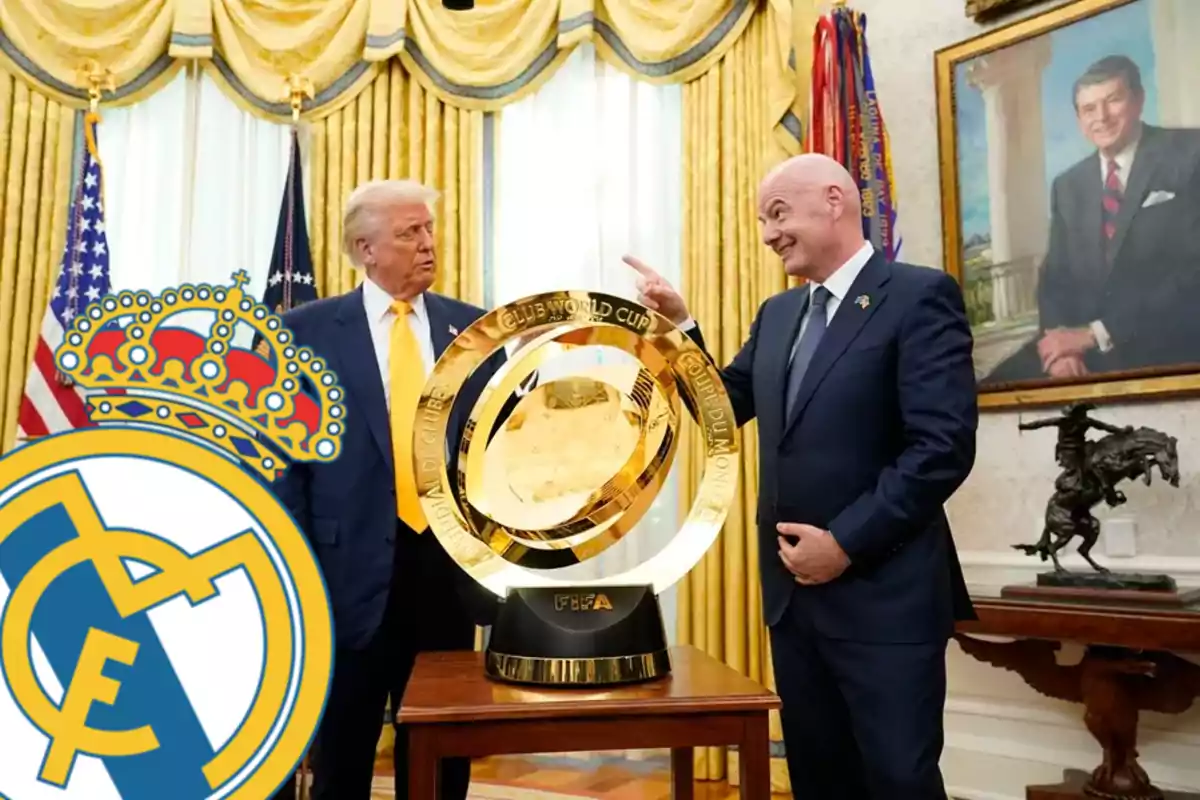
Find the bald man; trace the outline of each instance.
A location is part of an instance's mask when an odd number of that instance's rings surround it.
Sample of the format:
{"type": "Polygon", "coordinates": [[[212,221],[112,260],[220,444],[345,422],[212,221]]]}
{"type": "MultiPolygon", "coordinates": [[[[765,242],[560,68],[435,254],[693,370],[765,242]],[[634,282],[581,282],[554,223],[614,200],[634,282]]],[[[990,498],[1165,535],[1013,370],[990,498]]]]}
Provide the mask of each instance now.
{"type": "MultiPolygon", "coordinates": [[[[787,274],[806,279],[806,285],[774,295],[761,305],[742,349],[721,373],[740,425],[757,418],[760,443],[758,520],[764,615],[769,628],[791,784],[797,800],[946,800],[939,769],[945,689],[945,650],[956,619],[974,617],[942,505],[967,476],[974,462],[977,407],[970,331],[959,286],[943,271],[888,261],[863,239],[860,196],[852,178],[835,160],[808,153],[781,164],[761,184],[758,210],[765,243],[779,255],[787,274]]],[[[703,338],[679,294],[664,279],[634,257],[625,259],[639,274],[639,300],[670,318],[703,346],[703,338]]]]}

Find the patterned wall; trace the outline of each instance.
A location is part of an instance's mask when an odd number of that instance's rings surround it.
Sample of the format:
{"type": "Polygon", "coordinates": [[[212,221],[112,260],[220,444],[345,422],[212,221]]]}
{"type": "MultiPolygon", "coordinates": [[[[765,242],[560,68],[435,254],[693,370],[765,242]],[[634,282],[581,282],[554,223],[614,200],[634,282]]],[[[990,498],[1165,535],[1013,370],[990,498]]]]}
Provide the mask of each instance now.
{"type": "MultiPolygon", "coordinates": [[[[1082,724],[1080,706],[1047,699],[1035,693],[1017,676],[974,661],[952,646],[948,664],[949,680],[943,772],[953,795],[972,800],[1018,800],[1029,783],[1058,781],[1063,766],[1091,770],[1099,761],[1099,749],[1082,724]]],[[[903,260],[942,267],[941,216],[933,51],[976,35],[985,30],[964,14],[964,0],[852,0],[850,5],[868,15],[868,35],[876,81],[894,152],[903,260]]],[[[1017,432],[1018,423],[1046,413],[984,412],[980,422],[977,463],[970,478],[948,505],[953,528],[969,580],[987,574],[1013,575],[1013,565],[1033,562],[1017,573],[1029,581],[1037,564],[1011,550],[1011,544],[1040,535],[1040,519],[1056,473],[1053,431],[1017,432]]],[[[1105,407],[1095,414],[1115,424],[1144,424],[1179,437],[1181,483],[1178,490],[1162,484],[1130,486],[1120,514],[1137,520],[1137,557],[1134,568],[1174,569],[1181,582],[1200,582],[1200,400],[1105,407]]],[[[1162,786],[1200,787],[1200,704],[1185,714],[1171,717],[1143,713],[1139,745],[1144,765],[1162,786]]],[[[1063,658],[1072,662],[1080,657],[1078,648],[1067,647],[1063,658]]],[[[1041,3],[1024,13],[1038,13],[1057,4],[1041,3]]]]}
{"type": "MultiPolygon", "coordinates": [[[[851,5],[868,16],[868,39],[883,111],[892,140],[899,201],[899,224],[903,239],[901,259],[942,268],[942,237],[936,107],[933,78],[933,51],[971,37],[986,30],[964,14],[964,0],[856,0],[851,5]]],[[[1020,413],[984,412],[980,424],[977,463],[969,480],[948,505],[957,544],[964,551],[1009,551],[1009,544],[1040,534],[1039,522],[1056,474],[1053,431],[1017,432],[1018,422],[1046,415],[1036,410],[1020,413]]],[[[1179,438],[1181,484],[1177,490],[1159,482],[1148,488],[1134,485],[1127,493],[1129,501],[1118,513],[1137,519],[1139,555],[1200,557],[1200,400],[1105,407],[1094,415],[1116,424],[1135,424],[1152,426],[1179,438]]],[[[1043,2],[1025,13],[1038,13],[1057,4],[1043,2]]]]}

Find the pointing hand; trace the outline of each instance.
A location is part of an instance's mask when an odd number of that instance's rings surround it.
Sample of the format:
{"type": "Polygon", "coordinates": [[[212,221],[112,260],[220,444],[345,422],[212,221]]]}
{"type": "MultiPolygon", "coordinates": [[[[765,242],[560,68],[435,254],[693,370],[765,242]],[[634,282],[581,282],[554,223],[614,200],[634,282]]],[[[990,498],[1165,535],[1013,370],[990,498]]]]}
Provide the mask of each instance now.
{"type": "Polygon", "coordinates": [[[626,255],[622,259],[640,275],[637,280],[638,302],[670,319],[676,325],[682,325],[690,316],[682,296],[659,274],[634,256],[626,255]]]}

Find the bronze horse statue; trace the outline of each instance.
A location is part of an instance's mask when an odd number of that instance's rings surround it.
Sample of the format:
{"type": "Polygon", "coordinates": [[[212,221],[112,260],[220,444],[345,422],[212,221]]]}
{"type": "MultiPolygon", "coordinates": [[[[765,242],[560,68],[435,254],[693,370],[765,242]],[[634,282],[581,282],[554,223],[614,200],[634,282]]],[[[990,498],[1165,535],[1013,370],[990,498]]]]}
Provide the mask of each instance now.
{"type": "Polygon", "coordinates": [[[1056,482],[1056,490],[1047,503],[1044,528],[1040,540],[1034,545],[1018,544],[1013,547],[1029,555],[1039,555],[1043,562],[1048,558],[1053,561],[1056,572],[1065,572],[1058,559],[1058,553],[1074,538],[1082,539],[1076,551],[1099,573],[1110,572],[1094,561],[1090,554],[1099,537],[1100,525],[1090,509],[1104,500],[1111,508],[1123,504],[1127,497],[1115,487],[1123,480],[1142,479],[1146,485],[1151,485],[1153,469],[1157,468],[1163,480],[1178,488],[1180,478],[1176,438],[1147,427],[1125,429],[1086,443],[1083,469],[1080,473],[1064,472],[1056,482]]]}

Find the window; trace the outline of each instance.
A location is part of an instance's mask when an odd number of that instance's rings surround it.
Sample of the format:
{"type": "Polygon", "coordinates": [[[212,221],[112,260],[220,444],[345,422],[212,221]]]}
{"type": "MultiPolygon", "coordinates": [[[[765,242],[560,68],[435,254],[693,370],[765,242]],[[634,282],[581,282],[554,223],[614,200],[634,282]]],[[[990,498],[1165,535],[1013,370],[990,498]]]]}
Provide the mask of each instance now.
{"type": "MultiPolygon", "coordinates": [[[[484,156],[492,163],[494,186],[494,232],[485,257],[486,304],[490,307],[538,292],[571,289],[599,291],[630,298],[636,297],[635,274],[621,259],[627,252],[638,256],[678,287],[680,277],[682,97],[681,85],[654,85],[634,78],[599,59],[590,43],[578,47],[555,75],[534,94],[500,111],[492,153],[484,156]]],[[[595,559],[555,573],[561,577],[594,578],[626,569],[659,552],[679,527],[677,467],[634,532],[595,559]]],[[[564,358],[539,374],[542,382],[581,366],[564,358]]],[[[675,619],[674,594],[672,589],[661,597],[665,620],[675,619]]]]}
{"type": "MultiPolygon", "coordinates": [[[[104,172],[105,223],[111,255],[112,290],[141,289],[156,291],[185,282],[229,285],[233,271],[244,269],[251,277],[247,291],[261,298],[266,282],[290,157],[290,127],[257,118],[236,105],[206,74],[183,69],[170,84],[135,105],[102,110],[97,139],[104,172]]],[[[239,326],[238,345],[249,345],[251,334],[247,326],[239,326]]],[[[212,318],[202,314],[193,321],[207,330],[212,318]]],[[[179,324],[192,323],[180,315],[179,324]]]]}

